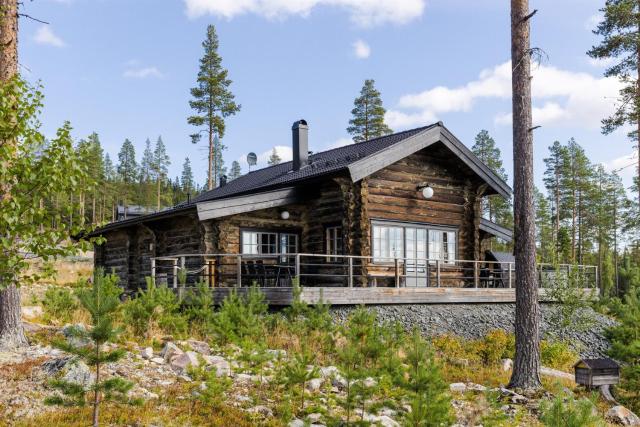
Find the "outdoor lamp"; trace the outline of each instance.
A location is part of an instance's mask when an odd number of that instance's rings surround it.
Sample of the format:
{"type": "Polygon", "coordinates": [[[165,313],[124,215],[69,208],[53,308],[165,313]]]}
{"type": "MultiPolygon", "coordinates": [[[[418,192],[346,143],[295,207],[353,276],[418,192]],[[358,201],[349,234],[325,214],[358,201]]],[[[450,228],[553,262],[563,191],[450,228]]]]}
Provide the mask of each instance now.
{"type": "Polygon", "coordinates": [[[290,213],[286,210],[282,211],[281,211],[280,215],[281,219],[285,220],[289,219],[290,215],[290,213]]]}
{"type": "Polygon", "coordinates": [[[419,186],[418,189],[422,191],[422,194],[425,199],[429,199],[433,197],[434,193],[434,191],[432,187],[430,185],[426,184],[426,185],[419,186]]]}

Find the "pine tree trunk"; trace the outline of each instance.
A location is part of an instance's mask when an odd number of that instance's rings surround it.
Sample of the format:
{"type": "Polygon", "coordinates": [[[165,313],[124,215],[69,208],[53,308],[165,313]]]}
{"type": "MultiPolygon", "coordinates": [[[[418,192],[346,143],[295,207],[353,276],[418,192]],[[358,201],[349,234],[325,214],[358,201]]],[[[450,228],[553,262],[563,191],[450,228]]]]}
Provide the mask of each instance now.
{"type": "Polygon", "coordinates": [[[514,169],[514,208],[515,242],[516,294],[515,328],[516,342],[516,352],[510,387],[522,389],[537,389],[541,387],[539,372],[540,367],[538,286],[536,278],[535,215],[533,199],[533,150],[530,69],[529,17],[528,0],[511,0],[511,39],[513,131],[514,169]]]}
{"type": "Polygon", "coordinates": [[[213,135],[213,131],[210,125],[209,132],[209,144],[208,167],[208,190],[212,190],[214,188],[213,179],[213,162],[214,158],[213,135]]]}
{"type": "MultiPolygon", "coordinates": [[[[5,82],[11,79],[17,74],[18,56],[18,0],[0,0],[0,82],[5,82]]],[[[28,344],[23,328],[21,320],[20,295],[15,283],[0,283],[0,348],[13,348],[23,346],[28,344]]],[[[0,201],[10,197],[11,187],[9,183],[0,183],[0,201]]],[[[15,144],[15,141],[1,141],[5,144],[15,144]]]]}

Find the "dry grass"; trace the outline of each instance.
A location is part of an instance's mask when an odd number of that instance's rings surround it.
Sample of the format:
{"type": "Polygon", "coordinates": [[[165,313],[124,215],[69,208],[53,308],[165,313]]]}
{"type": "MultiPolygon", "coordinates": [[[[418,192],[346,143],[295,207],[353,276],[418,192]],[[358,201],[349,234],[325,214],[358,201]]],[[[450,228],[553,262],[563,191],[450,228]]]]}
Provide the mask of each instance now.
{"type": "Polygon", "coordinates": [[[34,359],[30,359],[22,362],[4,365],[0,371],[0,380],[9,381],[21,381],[31,379],[33,375],[34,368],[39,367],[48,358],[44,357],[34,359]]]}
{"type": "MultiPolygon", "coordinates": [[[[79,257],[71,259],[64,259],[58,260],[53,263],[53,267],[56,273],[54,277],[42,280],[38,283],[46,284],[65,285],[72,285],[76,283],[80,280],[87,280],[93,275],[93,252],[88,252],[79,257]]],[[[39,259],[30,263],[29,272],[37,272],[42,270],[42,263],[39,259]]]]}

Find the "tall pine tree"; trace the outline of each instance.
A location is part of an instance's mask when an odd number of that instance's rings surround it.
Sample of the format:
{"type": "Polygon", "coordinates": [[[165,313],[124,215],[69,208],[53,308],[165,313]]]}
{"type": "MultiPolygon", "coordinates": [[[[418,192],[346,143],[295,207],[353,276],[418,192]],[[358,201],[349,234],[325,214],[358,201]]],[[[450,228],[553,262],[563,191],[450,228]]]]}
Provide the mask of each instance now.
{"type": "Polygon", "coordinates": [[[346,130],[352,137],[354,142],[361,142],[392,133],[392,130],[384,123],[384,116],[386,111],[383,106],[380,92],[375,88],[373,79],[366,79],[359,95],[354,101],[354,107],[351,112],[353,117],[349,122],[349,126],[346,130]]]}
{"type": "Polygon", "coordinates": [[[222,65],[222,59],[218,53],[219,42],[214,25],[208,25],[206,38],[202,45],[204,49],[204,55],[200,60],[200,66],[198,74],[196,87],[192,88],[190,92],[193,99],[188,102],[195,114],[187,118],[188,123],[198,128],[198,132],[191,135],[193,144],[200,140],[202,131],[207,133],[209,151],[208,158],[209,162],[208,173],[208,190],[212,189],[216,186],[220,168],[217,161],[221,158],[220,152],[222,147],[216,145],[214,137],[223,138],[225,131],[225,118],[235,114],[239,111],[241,106],[235,103],[234,96],[229,88],[232,82],[228,77],[228,71],[222,65]]]}
{"type": "Polygon", "coordinates": [[[281,158],[277,152],[276,148],[274,147],[272,150],[272,152],[268,160],[268,165],[276,165],[280,163],[281,163],[281,158]]]}
{"type": "Polygon", "coordinates": [[[231,165],[231,167],[229,175],[229,180],[232,180],[237,178],[241,176],[242,174],[240,163],[238,161],[234,160],[231,165]]]}
{"type": "Polygon", "coordinates": [[[182,171],[180,184],[183,192],[186,193],[193,194],[194,190],[194,179],[190,160],[187,156],[184,162],[182,171]]]}
{"type": "Polygon", "coordinates": [[[123,204],[125,219],[127,214],[127,209],[129,201],[129,197],[133,189],[132,187],[133,183],[137,181],[139,174],[139,168],[136,160],[135,149],[132,143],[129,139],[126,138],[118,154],[118,159],[117,172],[120,189],[120,193],[123,199],[123,204]]]}
{"type": "Polygon", "coordinates": [[[162,192],[161,193],[162,186],[165,182],[168,172],[168,167],[171,163],[161,136],[159,136],[156,142],[153,155],[153,170],[156,183],[157,197],[157,211],[160,211],[162,206],[161,198],[162,192]]]}

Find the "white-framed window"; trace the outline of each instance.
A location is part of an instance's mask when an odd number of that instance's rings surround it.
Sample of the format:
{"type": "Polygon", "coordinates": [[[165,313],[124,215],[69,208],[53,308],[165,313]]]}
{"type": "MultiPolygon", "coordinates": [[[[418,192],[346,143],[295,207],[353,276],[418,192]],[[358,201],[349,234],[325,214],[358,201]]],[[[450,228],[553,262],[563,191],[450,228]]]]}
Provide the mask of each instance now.
{"type": "MultiPolygon", "coordinates": [[[[291,233],[279,233],[280,251],[281,254],[294,254],[298,252],[298,235],[291,233]]],[[[291,257],[283,256],[279,258],[281,262],[289,262],[291,257]]]]}
{"type": "Polygon", "coordinates": [[[407,258],[407,263],[411,265],[422,266],[425,259],[434,260],[440,260],[451,263],[456,259],[457,249],[457,233],[453,230],[434,226],[409,223],[381,223],[373,222],[372,227],[372,249],[374,262],[393,262],[393,258],[407,258]]]}
{"type": "MultiPolygon", "coordinates": [[[[331,226],[326,228],[326,255],[343,255],[343,245],[342,226],[331,226]]],[[[330,262],[334,262],[337,261],[337,258],[333,257],[329,257],[326,259],[330,262]]]]}
{"type": "Polygon", "coordinates": [[[274,254],[278,253],[278,233],[273,232],[253,231],[244,230],[242,233],[242,253],[251,255],[268,254],[274,254]]]}

